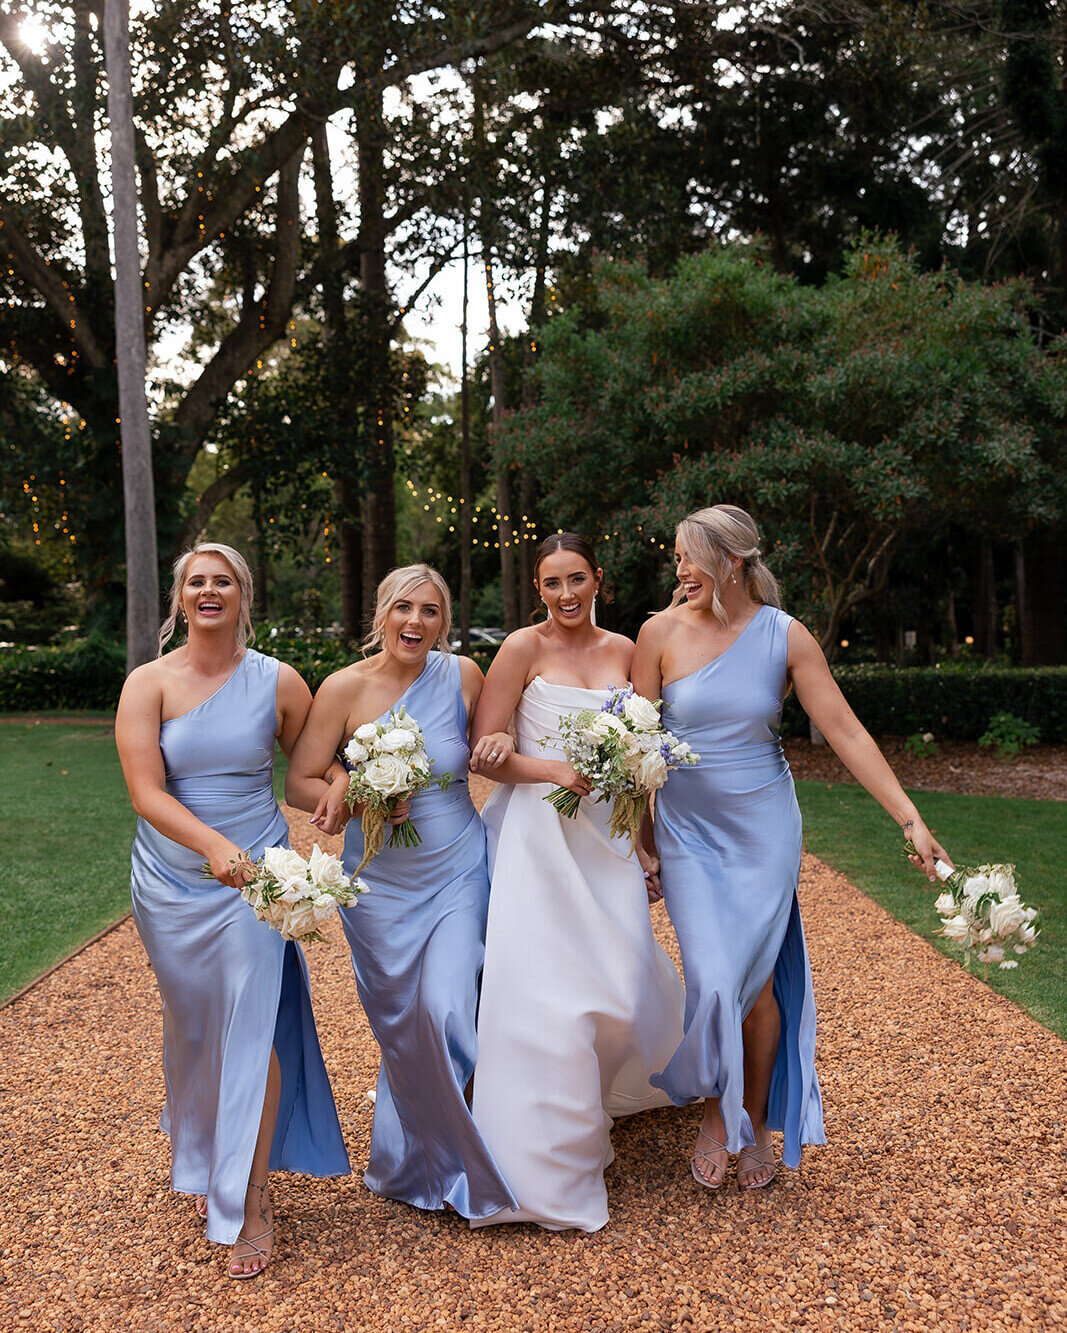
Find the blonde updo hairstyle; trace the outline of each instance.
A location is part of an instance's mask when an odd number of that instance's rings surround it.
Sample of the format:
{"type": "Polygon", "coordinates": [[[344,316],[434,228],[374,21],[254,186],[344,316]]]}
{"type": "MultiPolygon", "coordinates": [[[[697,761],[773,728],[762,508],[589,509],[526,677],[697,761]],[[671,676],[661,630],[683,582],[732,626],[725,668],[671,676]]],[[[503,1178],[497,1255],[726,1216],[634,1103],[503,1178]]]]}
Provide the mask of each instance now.
{"type": "MultiPolygon", "coordinates": [[[[714,580],[712,608],[714,616],[726,628],[730,620],[720,599],[720,590],[733,574],[732,559],[741,558],[740,572],[747,593],[755,602],[781,608],[778,581],[762,561],[757,527],[750,515],[738,506],[719,504],[693,512],[678,524],[675,534],[689,560],[714,580]]],[[[677,606],[685,600],[684,590],[679,586],[672,596],[671,606],[677,606]]]]}
{"type": "Polygon", "coordinates": [[[381,581],[376,592],[375,609],[371,631],[361,646],[365,652],[382,648],[385,640],[385,622],[389,612],[395,603],[408,597],[423,583],[430,582],[441,596],[441,625],[437,641],[433,646],[444,652],[451,652],[449,641],[452,624],[452,602],[449,588],[440,573],[425,563],[418,563],[391,570],[381,581]]]}
{"type": "Polygon", "coordinates": [[[181,608],[181,595],[190,565],[195,558],[202,555],[216,555],[229,565],[240,590],[241,598],[236,634],[237,647],[249,647],[255,642],[255,635],[250,621],[254,592],[252,575],[247,563],[238,551],[226,544],[205,542],[198,544],[181,555],[173,566],[173,578],[168,613],[159,630],[157,658],[162,656],[164,648],[176,632],[181,608]]]}

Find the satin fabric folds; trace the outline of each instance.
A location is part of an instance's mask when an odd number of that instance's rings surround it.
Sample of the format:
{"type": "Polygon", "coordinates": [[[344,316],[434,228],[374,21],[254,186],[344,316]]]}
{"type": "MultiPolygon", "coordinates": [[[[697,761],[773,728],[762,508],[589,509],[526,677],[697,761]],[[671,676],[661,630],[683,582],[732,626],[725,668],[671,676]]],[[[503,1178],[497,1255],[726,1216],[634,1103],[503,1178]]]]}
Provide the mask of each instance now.
{"type": "MultiPolygon", "coordinates": [[[[492,880],[479,1027],[480,1057],[475,1077],[474,1116],[518,1200],[518,1207],[485,1220],[490,1223],[533,1221],[548,1229],[598,1230],[609,1220],[604,1171],[614,1158],[610,1133],[614,1117],[670,1104],[666,1095],[649,1085],[649,1073],[662,1067],[681,1038],[682,988],[677,972],[654,938],[643,875],[626,839],[609,835],[610,806],[586,797],[574,818],[564,818],[545,799],[549,783],[500,787],[484,806],[492,880]]],[[[560,759],[559,726],[561,714],[602,707],[607,692],[554,684],[537,677],[527,686],[515,715],[518,753],[560,759]]]]}
{"type": "MultiPolygon", "coordinates": [[[[133,848],[131,885],[134,919],[154,970],[163,1002],[166,1108],[160,1125],[171,1137],[173,1189],[207,1196],[207,1239],[231,1245],[241,1232],[250,1169],[262,1112],[271,1047],[277,1051],[281,1073],[281,1100],[269,1166],[322,1177],[348,1173],[349,1164],[315,1029],[306,966],[301,950],[260,921],[235,890],[201,874],[203,856],[173,842],[139,819],[133,848]]],[[[278,662],[248,649],[225,685],[198,707],[161,725],[160,738],[168,791],[199,818],[257,859],[268,846],[288,845],[288,829],[272,790],[278,662]]]]}
{"type": "Polygon", "coordinates": [[[783,1132],[783,1163],[795,1169],[800,1163],[802,1145],[825,1143],[820,1094],[814,1066],[816,1021],[812,982],[797,899],[801,849],[801,821],[792,779],[779,737],[781,708],[787,683],[787,636],[791,617],[764,604],[729,648],[705,667],[663,687],[664,724],[701,756],[698,765],[673,770],[656,800],[655,823],[665,903],[679,941],[686,987],[685,1037],[664,1070],[651,1080],[680,1105],[705,1097],[718,1097],[731,1153],[754,1143],[751,1123],[743,1107],[742,1023],[770,976],[782,1019],[770,1090],[767,1127],[783,1132]]]}
{"type": "MultiPolygon", "coordinates": [[[[483,827],[469,795],[467,721],[457,658],[435,651],[428,654],[423,672],[398,701],[422,728],[434,776],[453,775],[447,792],[431,786],[413,798],[411,816],[423,841],[413,849],[386,845],[360,874],[371,890],[341,915],[351,951],[358,992],[381,1053],[369,1157],[363,1181],[375,1194],[434,1211],[449,1205],[466,1218],[477,1218],[512,1204],[512,1196],[471,1117],[464,1095],[478,1055],[475,1022],[489,888],[483,827]]],[[[350,874],[363,858],[363,838],[359,818],[347,825],[343,861],[350,874]]]]}

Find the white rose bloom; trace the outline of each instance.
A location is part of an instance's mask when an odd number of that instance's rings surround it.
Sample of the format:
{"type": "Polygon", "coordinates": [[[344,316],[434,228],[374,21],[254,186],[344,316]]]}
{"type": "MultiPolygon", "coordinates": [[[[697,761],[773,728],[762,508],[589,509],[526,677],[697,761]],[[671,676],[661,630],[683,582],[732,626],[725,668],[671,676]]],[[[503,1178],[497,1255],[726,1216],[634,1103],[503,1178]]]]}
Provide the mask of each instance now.
{"type": "Polygon", "coordinates": [[[307,879],[306,871],[298,876],[292,876],[284,881],[281,891],[278,895],[278,900],[288,904],[292,904],[314,895],[314,889],[307,879]]]}
{"type": "Polygon", "coordinates": [[[989,887],[1002,901],[1015,894],[1014,877],[1002,866],[991,867],[988,875],[989,887]]]}
{"type": "Polygon", "coordinates": [[[347,877],[340,861],[336,856],[323,851],[316,843],[309,858],[308,869],[312,884],[323,891],[338,889],[347,884],[347,877]]]}
{"type": "Polygon", "coordinates": [[[368,763],[364,771],[364,780],[373,791],[387,798],[400,795],[410,789],[412,778],[412,769],[410,764],[397,755],[385,754],[375,758],[368,763]]]}
{"type": "Polygon", "coordinates": [[[992,904],[990,910],[990,924],[995,934],[999,936],[1008,935],[1024,924],[1024,909],[1018,895],[1011,895],[1001,902],[992,904]]]}
{"type": "Polygon", "coordinates": [[[955,914],[956,909],[954,899],[951,893],[943,893],[937,899],[934,906],[937,914],[942,917],[949,917],[955,914]]]}
{"type": "Polygon", "coordinates": [[[400,713],[394,716],[393,720],[396,727],[415,734],[419,733],[420,729],[419,724],[409,715],[402,708],[400,713]]]}
{"type": "Polygon", "coordinates": [[[636,782],[639,789],[647,791],[659,789],[666,781],[668,773],[667,765],[662,755],[657,750],[649,753],[643,757],[641,764],[636,775],[636,782]]]}
{"type": "Polygon", "coordinates": [[[963,893],[966,898],[975,899],[989,891],[989,882],[987,876],[980,874],[967,879],[964,884],[963,893]]]}
{"type": "Polygon", "coordinates": [[[1036,937],[1039,932],[1027,922],[1018,927],[1018,937],[1023,945],[1030,945],[1036,937]]]}
{"type": "Polygon", "coordinates": [[[418,744],[417,737],[409,730],[398,727],[394,727],[383,734],[379,739],[376,746],[377,752],[393,754],[409,750],[414,750],[418,744]]]}
{"type": "Polygon", "coordinates": [[[624,715],[636,728],[647,732],[658,728],[660,723],[659,711],[653,703],[642,695],[634,694],[627,698],[624,705],[624,715]]]}
{"type": "Polygon", "coordinates": [[[964,915],[959,914],[944,923],[942,933],[944,937],[958,943],[964,943],[968,938],[970,931],[970,923],[964,915]]]}
{"type": "Polygon", "coordinates": [[[357,766],[367,760],[369,753],[368,749],[358,740],[353,738],[345,748],[344,753],[345,757],[353,767],[357,766]]]}
{"type": "Polygon", "coordinates": [[[674,758],[680,761],[688,757],[691,752],[691,748],[689,744],[685,742],[678,742],[672,746],[671,754],[674,758]]]}
{"type": "Polygon", "coordinates": [[[1000,945],[992,944],[985,950],[979,954],[979,961],[983,963],[989,963],[994,962],[999,963],[1004,960],[1004,950],[1000,945]]]}
{"type": "Polygon", "coordinates": [[[265,849],[263,856],[264,868],[280,882],[304,876],[307,868],[304,859],[296,852],[286,847],[272,847],[265,849]]]}
{"type": "Polygon", "coordinates": [[[311,901],[317,923],[324,921],[331,916],[337,905],[336,899],[330,893],[322,893],[311,901]]]}
{"type": "Polygon", "coordinates": [[[612,714],[604,712],[598,712],[588,726],[582,729],[581,734],[595,744],[607,739],[611,734],[624,734],[628,731],[624,723],[612,714]]]}
{"type": "Polygon", "coordinates": [[[292,906],[287,914],[283,929],[284,933],[294,938],[300,938],[314,930],[317,924],[313,901],[306,899],[292,906]]]}
{"type": "Polygon", "coordinates": [[[378,728],[376,723],[370,722],[357,727],[354,734],[355,739],[365,742],[374,739],[378,733],[378,728]]]}

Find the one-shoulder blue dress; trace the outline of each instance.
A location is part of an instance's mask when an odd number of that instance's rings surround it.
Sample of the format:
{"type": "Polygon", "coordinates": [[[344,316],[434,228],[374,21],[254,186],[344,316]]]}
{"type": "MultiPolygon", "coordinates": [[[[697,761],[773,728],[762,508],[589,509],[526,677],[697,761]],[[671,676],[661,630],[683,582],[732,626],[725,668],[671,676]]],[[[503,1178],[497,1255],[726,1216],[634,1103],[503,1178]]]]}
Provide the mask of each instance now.
{"type": "MultiPolygon", "coordinates": [[[[368,1166],[363,1180],[375,1194],[434,1211],[449,1205],[469,1220],[484,1217],[516,1204],[470,1114],[464,1095],[477,1058],[476,1018],[489,892],[484,828],[469,795],[467,722],[458,658],[432,650],[422,672],[393,707],[402,705],[422,729],[434,776],[452,775],[447,792],[432,786],[414,797],[410,813],[423,842],[411,849],[386,845],[360,874],[371,890],[341,914],[351,951],[358,993],[381,1053],[368,1166]]],[[[343,864],[350,875],[363,857],[361,820],[353,817],[346,829],[343,864]]]]}
{"type": "Polygon", "coordinates": [[[782,1160],[788,1167],[799,1167],[802,1145],[825,1143],[820,1094],[814,1066],[816,1017],[812,984],[797,897],[801,851],[801,817],[778,729],[787,681],[787,637],[791,616],[764,604],[726,652],[692,674],[663,686],[664,724],[701,756],[698,765],[674,769],[656,798],[655,825],[665,903],[679,941],[686,989],[685,1037],[664,1071],[650,1079],[680,1106],[705,1097],[719,1098],[730,1153],[754,1144],[752,1125],[744,1108],[742,1024],[770,976],[781,1017],[780,1039],[769,1092],[768,1127],[783,1132],[782,1160]]]}
{"type": "MultiPolygon", "coordinates": [[[[166,1103],[161,1125],[172,1141],[171,1187],[180,1192],[207,1195],[207,1239],[228,1245],[237,1240],[243,1223],[244,1203],[262,1111],[272,1044],[281,1069],[281,1099],[269,1166],[322,1177],[348,1173],[349,1164],[314,1024],[306,966],[301,950],[258,919],[236,890],[201,875],[203,856],[163,836],[142,818],[133,844],[131,887],[135,922],[154,970],[163,1002],[166,1103]]],[[[288,828],[272,792],[278,662],[248,649],[229,679],[205,703],[161,725],[160,736],[168,792],[205,823],[257,859],[268,846],[288,845],[288,828]]]]}

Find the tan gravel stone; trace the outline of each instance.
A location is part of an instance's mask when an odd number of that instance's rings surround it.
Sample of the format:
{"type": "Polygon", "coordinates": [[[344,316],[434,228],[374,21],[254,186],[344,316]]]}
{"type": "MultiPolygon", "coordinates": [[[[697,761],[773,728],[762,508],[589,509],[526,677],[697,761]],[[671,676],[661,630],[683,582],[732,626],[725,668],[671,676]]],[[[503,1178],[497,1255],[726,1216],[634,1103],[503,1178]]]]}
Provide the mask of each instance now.
{"type": "MultiPolygon", "coordinates": [[[[205,1242],[191,1202],[168,1191],[168,1143],[156,1128],[162,1095],[159,1000],[147,962],[130,921],[76,957],[0,1014],[0,1326],[97,1333],[390,1330],[477,1329],[492,1333],[594,1330],[824,1330],[1061,1328],[1067,1320],[1067,1215],[1063,1195],[1067,1075],[1066,1045],[911,933],[821,863],[806,856],[800,889],[820,1015],[819,1058],[829,1146],[807,1151],[802,1170],[753,1195],[738,1194],[733,1182],[716,1197],[694,1185],[686,1165],[698,1111],[654,1112],[617,1125],[615,1162],[608,1174],[612,1221],[597,1235],[551,1234],[526,1225],[472,1233],[456,1215],[427,1215],[371,1196],[358,1177],[367,1153],[377,1059],[338,925],[308,955],[321,1038],[356,1174],[342,1182],[276,1176],[277,1249],[268,1271],[240,1286],[225,1279],[225,1251],[205,1242]]],[[[658,935],[678,961],[662,905],[653,910],[658,935]]],[[[311,847],[305,818],[290,811],[296,846],[311,847]]]]}

